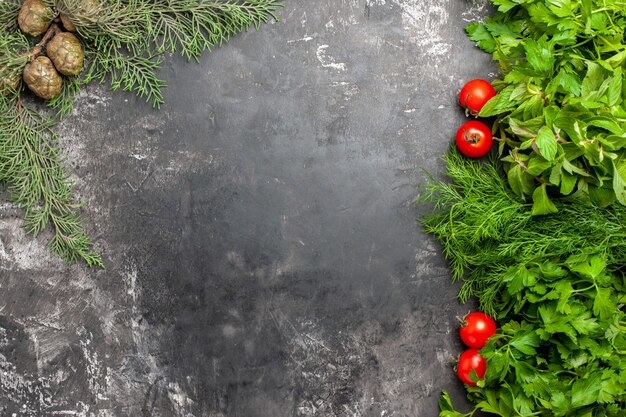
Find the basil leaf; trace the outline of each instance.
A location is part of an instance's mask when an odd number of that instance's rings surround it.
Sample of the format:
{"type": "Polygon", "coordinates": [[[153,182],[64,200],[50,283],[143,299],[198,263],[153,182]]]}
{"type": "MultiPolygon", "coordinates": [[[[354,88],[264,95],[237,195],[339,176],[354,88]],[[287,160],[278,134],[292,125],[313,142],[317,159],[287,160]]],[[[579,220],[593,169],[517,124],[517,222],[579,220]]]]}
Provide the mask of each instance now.
{"type": "Polygon", "coordinates": [[[552,161],[555,157],[558,149],[558,144],[554,133],[551,128],[544,126],[539,129],[538,134],[536,138],[536,143],[539,149],[541,155],[544,159],[548,161],[552,161]]]}
{"type": "Polygon", "coordinates": [[[543,215],[548,214],[555,213],[559,210],[549,198],[547,194],[546,188],[546,184],[543,184],[535,189],[532,195],[533,202],[532,215],[543,215]]]}
{"type": "Polygon", "coordinates": [[[612,161],[613,171],[613,189],[615,193],[616,198],[621,204],[626,205],[626,184],[623,178],[614,161],[612,161]]]}

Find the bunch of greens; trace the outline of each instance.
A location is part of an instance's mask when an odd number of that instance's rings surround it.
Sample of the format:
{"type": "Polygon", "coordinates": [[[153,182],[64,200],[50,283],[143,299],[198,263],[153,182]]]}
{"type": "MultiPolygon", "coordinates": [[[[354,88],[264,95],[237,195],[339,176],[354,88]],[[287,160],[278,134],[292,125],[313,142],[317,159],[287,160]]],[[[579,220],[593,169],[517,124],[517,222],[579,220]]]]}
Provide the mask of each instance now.
{"type": "Polygon", "coordinates": [[[618,204],[604,209],[593,203],[586,193],[578,192],[566,198],[557,199],[553,202],[560,212],[539,216],[534,215],[536,204],[521,201],[501,175],[502,165],[495,160],[485,163],[468,160],[454,148],[446,155],[447,175],[451,182],[433,181],[424,186],[424,191],[419,198],[423,201],[433,203],[433,212],[422,220],[426,232],[435,235],[440,242],[444,253],[451,266],[454,279],[463,281],[459,294],[460,301],[467,302],[472,296],[477,298],[483,311],[495,317],[503,317],[518,300],[514,297],[507,296],[505,290],[508,283],[504,277],[520,265],[531,265],[553,259],[566,259],[573,255],[600,254],[607,262],[609,271],[614,272],[626,263],[626,208],[618,204]]]}
{"type": "Polygon", "coordinates": [[[103,266],[100,255],[95,251],[76,212],[78,205],[73,197],[72,188],[58,148],[58,137],[54,129],[57,122],[72,111],[73,97],[83,86],[92,82],[107,83],[114,89],[132,91],[156,107],[163,103],[162,89],[166,83],[156,75],[166,53],[180,53],[184,58],[197,60],[203,52],[222,44],[239,32],[270,21],[280,4],[273,0],[43,0],[52,10],[61,11],[73,24],[84,50],[84,69],[79,76],[64,78],[62,93],[46,103],[48,110],[26,93],[22,82],[15,89],[10,81],[43,49],[46,36],[30,38],[21,33],[17,24],[17,17],[22,5],[22,0],[0,0],[0,183],[7,187],[13,203],[25,210],[25,229],[36,235],[50,225],[53,231],[50,248],[69,263],[82,259],[89,265],[103,266]]]}
{"type": "Polygon", "coordinates": [[[446,157],[449,182],[431,180],[422,196],[423,200],[434,204],[432,214],[423,219],[426,230],[437,237],[453,268],[455,278],[464,280],[460,295],[462,302],[473,296],[477,297],[482,309],[497,318],[502,328],[481,351],[487,362],[487,374],[477,387],[468,387],[469,397],[476,407],[466,414],[455,411],[446,393],[440,400],[441,417],[471,416],[478,410],[505,417],[522,416],[622,416],[626,414],[626,315],[622,309],[626,299],[626,277],[622,271],[626,256],[626,207],[616,205],[610,209],[598,207],[586,193],[578,192],[568,198],[554,201],[560,213],[538,216],[533,215],[533,204],[522,202],[501,175],[501,164],[494,159],[486,164],[465,159],[453,149],[446,157]]]}
{"type": "Polygon", "coordinates": [[[626,119],[624,69],[626,54],[626,4],[620,0],[492,0],[498,11],[484,23],[472,23],[466,28],[470,37],[499,64],[501,78],[493,83],[498,93],[480,112],[480,117],[495,116],[494,130],[499,141],[509,184],[519,198],[532,196],[537,214],[554,213],[558,207],[551,202],[550,195],[568,195],[577,190],[585,191],[598,206],[607,206],[616,201],[626,206],[626,119]]]}

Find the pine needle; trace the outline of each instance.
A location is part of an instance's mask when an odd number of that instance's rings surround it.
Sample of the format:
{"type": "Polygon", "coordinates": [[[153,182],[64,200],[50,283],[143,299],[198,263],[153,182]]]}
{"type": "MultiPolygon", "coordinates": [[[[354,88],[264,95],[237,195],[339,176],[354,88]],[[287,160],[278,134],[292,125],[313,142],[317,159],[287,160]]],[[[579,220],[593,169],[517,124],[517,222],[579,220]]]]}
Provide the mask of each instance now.
{"type": "Polygon", "coordinates": [[[72,264],[81,258],[90,266],[103,266],[101,256],[94,250],[76,212],[78,205],[72,198],[71,183],[61,162],[57,136],[53,129],[55,125],[54,121],[42,115],[36,110],[23,105],[16,106],[14,100],[4,98],[0,103],[0,178],[9,185],[11,200],[25,211],[25,228],[36,237],[50,222],[55,233],[50,242],[50,249],[72,264]]]}

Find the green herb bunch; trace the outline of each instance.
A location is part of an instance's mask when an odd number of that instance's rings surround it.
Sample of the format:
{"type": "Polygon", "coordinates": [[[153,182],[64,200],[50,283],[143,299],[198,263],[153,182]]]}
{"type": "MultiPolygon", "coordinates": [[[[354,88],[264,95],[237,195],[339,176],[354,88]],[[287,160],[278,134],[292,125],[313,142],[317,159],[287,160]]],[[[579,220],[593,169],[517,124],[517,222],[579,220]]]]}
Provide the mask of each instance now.
{"type": "Polygon", "coordinates": [[[459,294],[460,302],[467,302],[471,297],[476,297],[482,310],[495,317],[504,317],[518,299],[506,295],[507,282],[504,276],[521,265],[529,265],[555,259],[563,261],[573,255],[599,254],[607,261],[609,272],[619,271],[626,262],[626,207],[615,205],[608,208],[598,207],[584,192],[578,192],[567,198],[562,198],[553,202],[560,212],[536,217],[534,204],[521,201],[502,176],[502,164],[495,160],[485,163],[469,160],[461,155],[456,149],[452,149],[445,157],[449,182],[431,180],[423,189],[420,200],[434,204],[432,213],[421,220],[426,232],[434,235],[440,241],[443,251],[451,266],[454,279],[463,281],[459,294]]]}
{"type": "Polygon", "coordinates": [[[273,0],[43,0],[51,25],[47,33],[33,36],[22,33],[18,27],[18,15],[23,4],[21,0],[0,1],[0,181],[9,191],[12,202],[23,209],[26,230],[36,236],[50,225],[53,232],[49,247],[69,263],[83,259],[89,266],[103,266],[100,254],[95,251],[77,213],[79,205],[73,197],[72,186],[64,167],[55,126],[64,117],[72,112],[74,95],[84,86],[92,82],[107,83],[114,90],[132,91],[157,108],[164,102],[162,91],[166,84],[157,74],[166,53],[177,53],[188,59],[198,60],[202,53],[223,44],[236,34],[252,27],[256,28],[274,18],[280,4],[273,0]],[[60,26],[75,33],[84,52],[84,67],[80,74],[63,77],[61,91],[44,104],[28,94],[20,76],[27,65],[43,54],[52,35],[51,30],[59,31],[60,26]]]}
{"type": "Polygon", "coordinates": [[[422,200],[433,204],[433,212],[422,220],[426,231],[436,236],[452,266],[455,278],[464,280],[459,296],[462,302],[476,296],[482,309],[498,320],[501,329],[480,352],[487,361],[487,374],[477,387],[468,387],[468,396],[476,407],[468,413],[456,412],[447,393],[440,398],[441,417],[471,416],[478,410],[504,417],[523,416],[565,416],[569,417],[626,416],[626,316],[623,305],[626,301],[626,278],[623,269],[626,259],[626,207],[617,204],[609,209],[599,207],[583,192],[555,202],[560,213],[541,216],[533,215],[533,204],[522,202],[502,175],[502,164],[494,159],[485,163],[468,160],[453,149],[446,157],[449,182],[431,180],[422,196],[422,200]]]}
{"type": "Polygon", "coordinates": [[[484,23],[472,23],[466,28],[470,37],[499,64],[501,78],[493,83],[498,93],[480,112],[480,116],[495,116],[494,130],[499,141],[510,187],[521,198],[532,196],[533,201],[541,200],[534,209],[538,215],[557,211],[550,196],[567,195],[582,189],[597,205],[606,206],[616,201],[626,206],[626,119],[624,69],[626,54],[626,3],[616,0],[492,0],[498,11],[484,23]]]}

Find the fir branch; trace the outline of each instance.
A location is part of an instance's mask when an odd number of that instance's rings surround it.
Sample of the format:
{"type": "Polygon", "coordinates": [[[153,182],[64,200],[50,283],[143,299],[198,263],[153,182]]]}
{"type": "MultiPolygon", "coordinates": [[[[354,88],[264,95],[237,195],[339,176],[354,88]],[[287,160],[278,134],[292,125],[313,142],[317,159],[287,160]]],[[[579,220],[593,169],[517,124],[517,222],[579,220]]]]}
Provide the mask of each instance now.
{"type": "MultiPolygon", "coordinates": [[[[97,19],[78,20],[77,29],[86,44],[86,57],[88,69],[84,79],[85,84],[93,79],[103,82],[109,78],[113,89],[121,88],[126,91],[133,91],[158,108],[163,102],[162,89],[166,83],[157,77],[156,72],[162,63],[161,54],[165,52],[178,53],[185,58],[198,60],[201,54],[215,46],[220,46],[236,34],[252,27],[258,28],[260,24],[276,18],[275,12],[281,5],[274,0],[239,1],[235,0],[217,1],[177,0],[128,0],[124,2],[118,0],[109,2],[106,13],[97,19]]],[[[63,0],[70,11],[72,7],[80,7],[78,0],[63,0]],[[72,1],[79,4],[73,6],[72,1]]]]}
{"type": "Polygon", "coordinates": [[[79,77],[67,77],[64,81],[60,95],[46,102],[46,105],[50,108],[56,110],[56,118],[61,119],[72,113],[73,107],[73,100],[75,96],[79,91],[82,85],[79,77]]]}
{"type": "Polygon", "coordinates": [[[97,0],[56,0],[56,8],[64,12],[76,26],[79,34],[85,39],[107,38],[123,44],[140,44],[145,50],[148,45],[145,30],[151,3],[141,0],[110,0],[101,2],[97,0]]]}
{"type": "Polygon", "coordinates": [[[279,5],[274,0],[260,0],[241,2],[231,0],[227,1],[211,1],[199,2],[195,0],[180,0],[174,1],[158,0],[150,10],[150,31],[153,42],[159,51],[165,51],[173,53],[180,49],[180,54],[188,59],[199,59],[201,53],[217,45],[221,45],[227,41],[234,35],[242,31],[247,30],[252,26],[258,29],[261,23],[267,23],[270,17],[276,19],[275,12],[279,5]]]}
{"type": "Polygon", "coordinates": [[[9,187],[12,202],[25,210],[25,229],[36,236],[50,223],[54,234],[49,244],[52,251],[71,264],[79,259],[84,259],[89,266],[104,266],[101,257],[94,250],[76,212],[78,206],[72,197],[71,183],[63,166],[57,144],[58,137],[54,130],[55,121],[42,115],[39,111],[23,105],[15,99],[3,98],[0,102],[0,177],[9,187]]]}
{"type": "Polygon", "coordinates": [[[0,33],[6,34],[15,33],[18,29],[17,22],[17,18],[22,2],[19,0],[5,0],[0,2],[0,33]]]}
{"type": "Polygon", "coordinates": [[[94,80],[102,83],[108,79],[113,90],[121,89],[125,91],[134,91],[139,97],[143,97],[155,107],[160,107],[164,102],[162,92],[165,82],[157,77],[156,70],[162,65],[162,58],[158,56],[145,56],[141,54],[134,55],[130,53],[124,53],[113,41],[109,40],[108,45],[105,41],[100,43],[100,50],[86,54],[87,66],[81,82],[86,84],[94,80]]]}
{"type": "Polygon", "coordinates": [[[40,54],[44,53],[47,42],[60,30],[75,26],[85,54],[84,69],[77,77],[64,77],[61,94],[46,103],[49,108],[56,110],[55,118],[51,118],[35,109],[21,105],[20,93],[23,88],[20,83],[16,92],[12,83],[0,98],[0,181],[7,185],[16,204],[25,210],[25,228],[36,236],[50,224],[54,233],[50,243],[50,249],[71,263],[83,258],[90,266],[103,264],[99,254],[94,251],[76,212],[77,206],[73,200],[71,184],[63,167],[54,128],[58,121],[72,112],[72,100],[81,87],[93,81],[101,83],[109,82],[112,90],[132,91],[157,108],[164,102],[162,91],[166,84],[157,75],[165,53],[177,53],[188,59],[198,60],[202,53],[222,44],[238,33],[276,18],[275,11],[282,5],[275,0],[43,0],[55,11],[54,22],[43,36],[31,38],[19,32],[16,22],[22,0],[0,0],[0,80],[4,85],[20,76],[26,64],[40,54]]]}
{"type": "Polygon", "coordinates": [[[16,71],[21,71],[26,64],[30,59],[30,51],[33,46],[29,39],[24,35],[18,32],[10,33],[11,34],[0,33],[0,69],[6,74],[16,71]]]}

